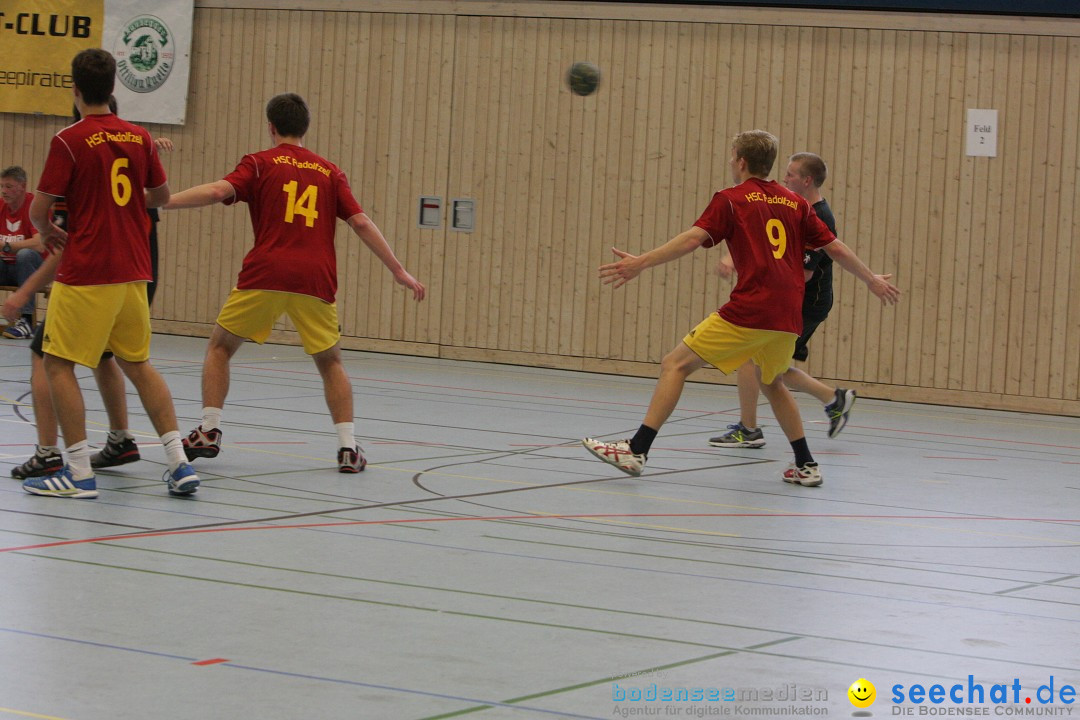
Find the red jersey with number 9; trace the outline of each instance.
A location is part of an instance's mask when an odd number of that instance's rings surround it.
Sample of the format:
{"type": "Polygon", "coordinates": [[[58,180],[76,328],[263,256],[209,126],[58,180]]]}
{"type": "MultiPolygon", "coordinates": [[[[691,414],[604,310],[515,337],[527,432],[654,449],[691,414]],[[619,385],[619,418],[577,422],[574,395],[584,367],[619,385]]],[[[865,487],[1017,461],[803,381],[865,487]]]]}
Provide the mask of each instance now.
{"type": "Polygon", "coordinates": [[[363,212],[353,195],[344,172],[320,156],[298,145],[281,144],[273,148],[245,156],[234,171],[224,178],[235,189],[235,196],[225,203],[240,201],[248,203],[255,236],[254,247],[246,254],[236,286],[242,290],[269,290],[309,295],[334,303],[337,287],[336,255],[334,242],[337,218],[344,220],[363,212]]]}
{"type": "Polygon", "coordinates": [[[163,186],[167,179],[150,134],[143,128],[108,114],[88,116],[54,135],[38,188],[39,192],[67,199],[70,232],[56,276],[59,282],[69,285],[99,285],[152,280],[144,190],[163,186]]]}
{"type": "Polygon", "coordinates": [[[835,236],[819,218],[805,199],[774,181],[751,177],[740,185],[715,193],[709,205],[694,225],[705,230],[711,237],[704,244],[707,248],[726,240],[737,275],[737,281],[728,301],[719,311],[720,316],[735,325],[746,328],[781,331],[797,334],[802,333],[802,308],[804,289],[803,255],[805,247],[820,248],[835,240],[835,236]]]}

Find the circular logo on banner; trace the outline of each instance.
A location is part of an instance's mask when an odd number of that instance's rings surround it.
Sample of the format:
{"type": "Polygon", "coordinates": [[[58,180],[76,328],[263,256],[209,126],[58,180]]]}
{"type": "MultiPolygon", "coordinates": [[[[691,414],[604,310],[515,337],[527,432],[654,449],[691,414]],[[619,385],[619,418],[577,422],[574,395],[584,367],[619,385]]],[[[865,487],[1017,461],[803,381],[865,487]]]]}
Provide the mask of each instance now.
{"type": "Polygon", "coordinates": [[[174,65],[175,49],[172,32],[159,18],[149,15],[139,15],[127,22],[117,38],[113,53],[117,63],[117,76],[123,85],[133,92],[148,93],[158,89],[167,79],[174,65]]]}

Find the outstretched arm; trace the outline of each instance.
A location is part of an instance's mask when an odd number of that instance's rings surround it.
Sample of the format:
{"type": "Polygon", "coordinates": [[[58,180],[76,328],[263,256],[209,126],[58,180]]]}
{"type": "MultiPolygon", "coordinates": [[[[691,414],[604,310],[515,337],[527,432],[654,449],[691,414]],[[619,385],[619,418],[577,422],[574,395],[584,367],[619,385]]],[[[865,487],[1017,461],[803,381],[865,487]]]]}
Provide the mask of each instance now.
{"type": "Polygon", "coordinates": [[[217,181],[196,186],[172,195],[170,200],[162,208],[167,210],[202,207],[222,202],[234,196],[235,190],[231,184],[223,179],[217,181]]]}
{"type": "Polygon", "coordinates": [[[695,225],[662,245],[639,256],[635,256],[613,247],[611,251],[621,259],[616,262],[600,266],[599,274],[604,284],[615,283],[614,288],[619,288],[641,273],[644,269],[672,261],[697,249],[711,237],[706,231],[695,225]]]}
{"type": "Polygon", "coordinates": [[[420,301],[424,299],[426,290],[425,286],[408,273],[396,257],[380,230],[366,213],[362,212],[350,217],[347,221],[352,230],[392,273],[397,283],[412,290],[415,300],[420,301]]]}
{"type": "Polygon", "coordinates": [[[854,275],[866,284],[871,293],[881,299],[883,304],[895,304],[899,299],[902,292],[888,281],[892,276],[891,274],[881,275],[874,274],[855,254],[846,244],[839,240],[835,240],[822,248],[828,255],[844,269],[854,275]]]}

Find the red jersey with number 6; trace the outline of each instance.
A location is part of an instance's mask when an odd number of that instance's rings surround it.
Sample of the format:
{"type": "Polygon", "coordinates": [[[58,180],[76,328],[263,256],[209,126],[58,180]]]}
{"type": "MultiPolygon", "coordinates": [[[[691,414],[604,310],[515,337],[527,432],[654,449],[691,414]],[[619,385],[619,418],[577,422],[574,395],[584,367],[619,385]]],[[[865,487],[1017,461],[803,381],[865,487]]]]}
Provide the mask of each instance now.
{"type": "Polygon", "coordinates": [[[705,230],[711,238],[704,244],[707,248],[726,240],[737,275],[737,281],[728,301],[718,312],[725,320],[740,327],[796,333],[802,333],[802,304],[805,285],[803,267],[804,247],[820,248],[835,240],[835,236],[817,216],[807,201],[774,181],[751,177],[739,185],[715,193],[709,205],[694,225],[705,230]]]}
{"type": "Polygon", "coordinates": [[[224,178],[235,190],[235,196],[225,203],[240,201],[248,203],[255,236],[254,247],[246,254],[236,287],[242,290],[271,290],[309,295],[334,303],[337,287],[336,255],[334,242],[337,218],[345,220],[362,212],[343,171],[320,156],[298,145],[281,144],[273,148],[245,156],[234,171],[224,178]]]}
{"type": "Polygon", "coordinates": [[[168,181],[151,137],[145,129],[120,119],[113,114],[87,116],[57,133],[53,138],[38,188],[39,192],[67,199],[70,232],[55,278],[68,285],[99,285],[152,280],[144,190],[162,186],[168,181]]]}

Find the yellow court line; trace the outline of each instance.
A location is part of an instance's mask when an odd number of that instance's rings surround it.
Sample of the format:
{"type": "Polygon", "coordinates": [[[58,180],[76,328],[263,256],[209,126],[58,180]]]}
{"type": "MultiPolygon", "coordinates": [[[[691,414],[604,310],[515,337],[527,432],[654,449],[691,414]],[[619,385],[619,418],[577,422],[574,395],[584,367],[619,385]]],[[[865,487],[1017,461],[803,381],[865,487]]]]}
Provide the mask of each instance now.
{"type": "Polygon", "coordinates": [[[22,711],[0,707],[0,713],[6,713],[24,717],[37,718],[41,720],[66,720],[68,719],[22,711]]]}

